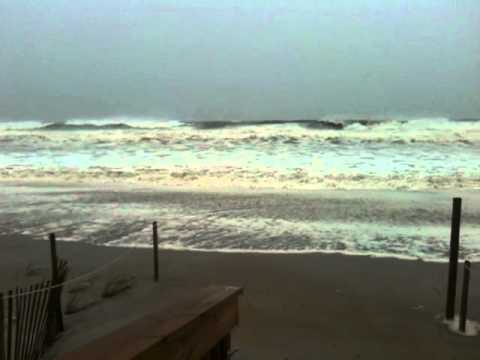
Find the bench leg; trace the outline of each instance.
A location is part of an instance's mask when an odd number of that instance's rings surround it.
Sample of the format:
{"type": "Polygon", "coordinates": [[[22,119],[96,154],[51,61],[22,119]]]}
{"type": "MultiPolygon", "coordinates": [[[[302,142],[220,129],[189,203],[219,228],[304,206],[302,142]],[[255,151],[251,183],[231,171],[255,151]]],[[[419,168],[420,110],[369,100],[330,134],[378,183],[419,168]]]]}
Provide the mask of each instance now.
{"type": "Polygon", "coordinates": [[[229,333],[228,335],[221,340],[219,344],[220,350],[220,360],[228,360],[229,352],[230,354],[231,344],[231,337],[229,333]]]}
{"type": "Polygon", "coordinates": [[[227,336],[222,339],[204,356],[202,360],[228,360],[228,356],[230,351],[231,343],[231,337],[229,333],[227,336]]]}

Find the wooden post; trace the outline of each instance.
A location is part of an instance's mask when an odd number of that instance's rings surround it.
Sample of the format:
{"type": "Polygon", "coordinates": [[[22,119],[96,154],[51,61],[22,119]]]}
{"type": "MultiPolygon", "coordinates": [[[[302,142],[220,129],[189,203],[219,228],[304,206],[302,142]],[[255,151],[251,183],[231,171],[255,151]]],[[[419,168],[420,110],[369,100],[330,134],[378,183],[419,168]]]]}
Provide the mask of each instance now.
{"type": "Polygon", "coordinates": [[[20,334],[20,329],[22,314],[22,313],[20,293],[18,286],[15,290],[15,342],[15,346],[14,350],[13,348],[14,360],[17,356],[18,358],[20,341],[17,341],[17,339],[20,339],[21,333],[20,334]]]}
{"type": "Polygon", "coordinates": [[[0,293],[0,360],[5,360],[5,340],[4,333],[4,306],[3,293],[0,293]]]}
{"type": "Polygon", "coordinates": [[[157,222],[153,222],[153,252],[154,272],[154,282],[158,282],[159,275],[158,262],[158,237],[157,222]]]}
{"type": "Polygon", "coordinates": [[[52,284],[56,284],[58,279],[58,264],[56,248],[56,238],[54,233],[50,233],[49,236],[50,245],[51,261],[52,282],[52,284]]]}
{"type": "Polygon", "coordinates": [[[11,360],[12,342],[12,325],[13,305],[13,291],[9,289],[8,294],[8,311],[7,332],[7,360],[11,360]]]}
{"type": "MultiPolygon", "coordinates": [[[[59,332],[64,332],[64,327],[62,307],[62,294],[63,284],[61,287],[57,287],[53,290],[56,297],[56,306],[57,328],[59,332]]],[[[62,259],[58,261],[57,274],[58,278],[57,280],[57,284],[63,283],[66,279],[67,274],[68,270],[66,261],[62,259]]]]}
{"type": "Polygon", "coordinates": [[[449,267],[449,272],[447,290],[446,315],[446,320],[450,320],[454,319],[457,274],[458,260],[459,244],[462,198],[454,198],[453,201],[451,228],[450,246],[449,267]]]}
{"type": "MultiPolygon", "coordinates": [[[[63,319],[61,307],[61,293],[60,288],[56,287],[51,290],[50,313],[50,319],[51,323],[48,324],[49,331],[49,341],[53,342],[54,337],[60,332],[64,331],[63,319]]],[[[49,233],[50,247],[51,259],[52,281],[51,281],[53,287],[61,282],[59,278],[59,262],[57,257],[56,244],[56,238],[54,233],[49,233]]]]}
{"type": "Polygon", "coordinates": [[[465,261],[464,267],[463,284],[461,303],[459,330],[465,333],[466,329],[466,324],[468,305],[469,282],[470,280],[470,267],[471,265],[469,261],[465,261]]]}

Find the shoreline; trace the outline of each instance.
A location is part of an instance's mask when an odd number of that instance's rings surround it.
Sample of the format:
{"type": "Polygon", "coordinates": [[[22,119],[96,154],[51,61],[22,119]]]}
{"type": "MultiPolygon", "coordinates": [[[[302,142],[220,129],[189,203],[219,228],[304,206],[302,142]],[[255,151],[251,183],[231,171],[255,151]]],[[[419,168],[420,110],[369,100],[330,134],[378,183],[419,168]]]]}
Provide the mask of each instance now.
{"type": "MultiPolygon", "coordinates": [[[[212,254],[216,253],[225,254],[253,254],[276,255],[298,255],[298,256],[311,254],[338,255],[349,257],[363,257],[375,259],[386,259],[408,261],[416,261],[428,263],[436,263],[443,264],[448,263],[449,259],[422,258],[404,255],[397,255],[389,253],[367,253],[353,252],[338,250],[284,250],[238,249],[214,249],[186,248],[164,247],[159,247],[159,251],[186,252],[195,252],[212,254]]],[[[95,245],[98,246],[114,247],[131,249],[151,249],[151,246],[145,245],[110,245],[95,245]]],[[[480,262],[480,258],[467,258],[472,264],[480,262]]],[[[73,242],[67,240],[66,242],[73,242]]]]}
{"type": "Polygon", "coordinates": [[[148,247],[151,241],[151,221],[159,222],[160,248],[184,251],[195,251],[231,253],[300,253],[338,253],[356,256],[389,257],[430,262],[445,262],[448,257],[451,215],[451,197],[464,196],[461,255],[476,261],[480,252],[480,246],[477,240],[480,233],[480,191],[458,191],[454,193],[440,192],[326,190],[290,192],[194,192],[169,188],[164,190],[118,187],[61,187],[51,184],[42,187],[16,184],[2,187],[0,203],[4,215],[0,220],[0,235],[30,235],[43,239],[51,232],[56,232],[59,240],[92,242],[109,246],[136,247],[148,247]]]}

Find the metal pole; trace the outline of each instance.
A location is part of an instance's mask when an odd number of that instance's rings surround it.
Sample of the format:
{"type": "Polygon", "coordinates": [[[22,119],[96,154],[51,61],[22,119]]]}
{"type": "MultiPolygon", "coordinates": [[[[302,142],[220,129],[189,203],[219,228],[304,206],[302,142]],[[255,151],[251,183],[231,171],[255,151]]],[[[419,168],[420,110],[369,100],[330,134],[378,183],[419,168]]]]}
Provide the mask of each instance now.
{"type": "Polygon", "coordinates": [[[158,282],[159,275],[158,262],[158,237],[157,222],[153,222],[153,249],[154,255],[153,253],[154,271],[154,282],[158,282]]]}
{"type": "Polygon", "coordinates": [[[457,274],[458,260],[459,244],[462,198],[454,198],[453,201],[451,228],[450,247],[449,268],[449,272],[447,290],[446,315],[446,319],[450,320],[454,318],[457,274]]]}
{"type": "Polygon", "coordinates": [[[465,333],[466,329],[466,324],[468,305],[469,282],[470,280],[470,269],[471,265],[469,261],[465,261],[464,267],[463,284],[461,303],[460,316],[460,323],[459,327],[461,331],[465,333]]]}

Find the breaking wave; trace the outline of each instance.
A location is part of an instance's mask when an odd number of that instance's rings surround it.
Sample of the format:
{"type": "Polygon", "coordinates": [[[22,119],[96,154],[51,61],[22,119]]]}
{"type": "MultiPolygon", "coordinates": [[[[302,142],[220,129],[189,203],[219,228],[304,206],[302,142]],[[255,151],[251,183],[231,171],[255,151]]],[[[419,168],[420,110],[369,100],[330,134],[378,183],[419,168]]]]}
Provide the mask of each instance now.
{"type": "Polygon", "coordinates": [[[141,126],[147,123],[138,119],[122,119],[118,123],[116,118],[112,123],[110,119],[88,120],[75,120],[47,123],[37,127],[24,129],[29,130],[58,130],[62,131],[75,130],[116,130],[165,128],[165,124],[172,123],[179,124],[201,130],[208,130],[250,127],[298,125],[308,129],[329,130],[343,130],[351,126],[359,125],[366,128],[370,128],[380,125],[392,124],[402,125],[409,124],[413,126],[426,122],[435,127],[442,123],[449,122],[454,128],[456,123],[475,123],[480,121],[479,119],[471,118],[460,118],[456,119],[440,118],[410,119],[392,119],[346,118],[333,117],[322,119],[266,120],[242,120],[244,121],[209,120],[174,122],[166,120],[160,120],[152,119],[148,121],[149,126],[141,126]]]}
{"type": "Polygon", "coordinates": [[[314,129],[342,130],[344,128],[345,124],[341,122],[321,120],[260,120],[258,121],[204,121],[188,122],[187,124],[197,129],[201,129],[205,130],[212,129],[220,129],[237,127],[279,125],[284,125],[295,124],[314,129]]]}
{"type": "Polygon", "coordinates": [[[460,187],[477,189],[480,185],[480,121],[469,119],[428,118],[420,119],[381,119],[329,118],[318,120],[209,121],[187,122],[156,119],[135,119],[120,117],[108,119],[80,119],[57,123],[25,122],[0,122],[0,180],[30,180],[95,181],[158,184],[164,186],[179,186],[210,187],[214,184],[225,186],[253,188],[300,189],[333,188],[436,189],[460,187]]]}
{"type": "Polygon", "coordinates": [[[127,124],[121,123],[113,123],[101,125],[89,124],[69,124],[66,122],[57,122],[53,123],[50,123],[33,130],[59,131],[78,130],[120,130],[133,129],[134,127],[127,124]]]}

